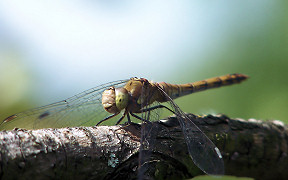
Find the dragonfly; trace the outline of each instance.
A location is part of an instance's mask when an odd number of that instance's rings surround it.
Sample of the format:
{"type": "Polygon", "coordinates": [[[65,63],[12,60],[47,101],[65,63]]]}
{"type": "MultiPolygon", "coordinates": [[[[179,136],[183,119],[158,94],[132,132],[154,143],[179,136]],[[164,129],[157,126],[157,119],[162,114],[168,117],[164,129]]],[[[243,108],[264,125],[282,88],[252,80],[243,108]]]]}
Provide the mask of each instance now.
{"type": "Polygon", "coordinates": [[[206,174],[217,175],[224,174],[224,163],[220,151],[216,146],[179,107],[174,101],[176,98],[196,92],[202,91],[213,88],[239,83],[248,78],[247,75],[235,73],[216,77],[191,83],[183,84],[171,84],[164,82],[153,82],[143,78],[138,78],[134,77],[129,79],[115,81],[98,86],[71,97],[65,100],[12,115],[3,120],[0,126],[0,130],[7,130],[15,128],[35,129],[46,128],[57,128],[77,126],[90,126],[99,125],[103,122],[120,116],[115,124],[120,124],[126,116],[128,123],[132,123],[131,117],[138,119],[145,123],[149,123],[152,112],[158,109],[166,109],[174,113],[178,120],[183,133],[184,138],[186,142],[189,154],[194,163],[206,174]],[[162,104],[168,101],[169,107],[162,104]]]}

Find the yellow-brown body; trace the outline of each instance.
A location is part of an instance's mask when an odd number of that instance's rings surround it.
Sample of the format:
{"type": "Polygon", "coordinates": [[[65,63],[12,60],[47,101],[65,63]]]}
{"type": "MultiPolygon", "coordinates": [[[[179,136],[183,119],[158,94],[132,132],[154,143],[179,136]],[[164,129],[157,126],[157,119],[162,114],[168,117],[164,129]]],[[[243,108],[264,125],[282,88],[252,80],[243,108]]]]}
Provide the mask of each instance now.
{"type": "Polygon", "coordinates": [[[122,109],[126,108],[127,111],[134,113],[140,113],[142,108],[146,106],[151,104],[156,101],[161,102],[166,102],[167,100],[166,96],[158,88],[162,88],[166,93],[169,96],[173,99],[196,92],[201,91],[208,89],[239,83],[248,78],[248,76],[241,74],[229,74],[222,76],[216,77],[192,83],[182,84],[171,84],[163,82],[158,83],[149,81],[143,78],[132,78],[128,81],[124,87],[111,89],[111,88],[103,92],[102,103],[106,111],[113,113],[119,113],[122,109]],[[107,99],[106,94],[113,95],[114,99],[113,101],[103,101],[103,99],[107,99]],[[109,104],[109,106],[105,107],[105,104],[109,104]],[[115,107],[122,107],[120,109],[115,107]]]}

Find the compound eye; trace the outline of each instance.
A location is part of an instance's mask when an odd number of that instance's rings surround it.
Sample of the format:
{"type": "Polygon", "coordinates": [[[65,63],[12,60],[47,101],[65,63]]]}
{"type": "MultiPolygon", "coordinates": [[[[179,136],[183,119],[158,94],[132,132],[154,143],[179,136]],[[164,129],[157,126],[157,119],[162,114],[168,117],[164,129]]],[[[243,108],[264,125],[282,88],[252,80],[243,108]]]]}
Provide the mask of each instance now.
{"type": "Polygon", "coordinates": [[[116,105],[119,110],[120,111],[126,108],[128,104],[129,96],[128,91],[124,88],[118,88],[115,90],[116,100],[116,105]]]}
{"type": "Polygon", "coordinates": [[[115,89],[114,87],[111,87],[109,88],[103,92],[102,97],[102,103],[103,107],[107,112],[111,113],[115,113],[119,112],[119,111],[116,106],[116,102],[115,89]]]}

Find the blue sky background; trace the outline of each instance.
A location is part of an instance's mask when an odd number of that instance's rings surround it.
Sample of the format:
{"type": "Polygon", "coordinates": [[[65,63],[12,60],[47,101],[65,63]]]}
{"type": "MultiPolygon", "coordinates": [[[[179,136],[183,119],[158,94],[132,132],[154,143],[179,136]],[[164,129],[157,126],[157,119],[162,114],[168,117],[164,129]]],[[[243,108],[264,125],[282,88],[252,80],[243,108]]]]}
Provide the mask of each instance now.
{"type": "Polygon", "coordinates": [[[287,65],[287,16],[284,10],[285,4],[279,1],[258,0],[252,1],[219,1],[215,2],[193,1],[163,1],[159,0],[137,1],[79,1],[75,0],[69,1],[4,0],[0,2],[0,107],[1,117],[27,109],[65,99],[82,91],[107,82],[134,77],[144,77],[151,80],[175,83],[186,83],[235,72],[248,74],[252,78],[243,84],[223,89],[209,91],[185,97],[176,101],[184,111],[200,114],[215,113],[224,113],[233,117],[286,120],[287,114],[287,87],[284,82],[287,77],[286,69],[287,65]]]}

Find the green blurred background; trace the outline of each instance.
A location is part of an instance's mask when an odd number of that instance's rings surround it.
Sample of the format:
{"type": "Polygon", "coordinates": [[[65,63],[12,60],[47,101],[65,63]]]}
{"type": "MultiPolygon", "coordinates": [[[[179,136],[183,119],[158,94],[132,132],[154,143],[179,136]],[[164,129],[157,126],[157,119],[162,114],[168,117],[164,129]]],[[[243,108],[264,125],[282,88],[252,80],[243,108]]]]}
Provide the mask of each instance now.
{"type": "Polygon", "coordinates": [[[184,111],[198,114],[223,113],[231,117],[237,117],[246,119],[251,118],[266,120],[278,119],[287,123],[288,92],[288,20],[287,1],[272,1],[268,0],[242,1],[159,1],[155,0],[139,2],[119,1],[58,1],[54,0],[45,2],[33,0],[5,0],[0,2],[0,118],[31,108],[63,100],[80,92],[98,85],[115,80],[124,79],[136,76],[158,81],[163,81],[171,83],[186,83],[230,73],[245,73],[251,78],[239,85],[210,90],[180,98],[175,101],[184,111]]]}
{"type": "Polygon", "coordinates": [[[288,40],[287,1],[270,1],[266,0],[246,1],[219,1],[215,2],[189,1],[174,2],[160,1],[133,2],[127,1],[54,1],[44,2],[29,0],[24,2],[15,0],[0,1],[0,118],[34,107],[44,105],[67,98],[80,92],[106,82],[133,77],[143,77],[156,81],[163,81],[171,83],[186,83],[230,73],[243,73],[249,75],[250,79],[239,85],[200,92],[175,100],[184,111],[198,114],[223,113],[231,117],[253,118],[265,120],[276,119],[286,122],[288,113],[287,79],[288,75],[288,40]]]}

